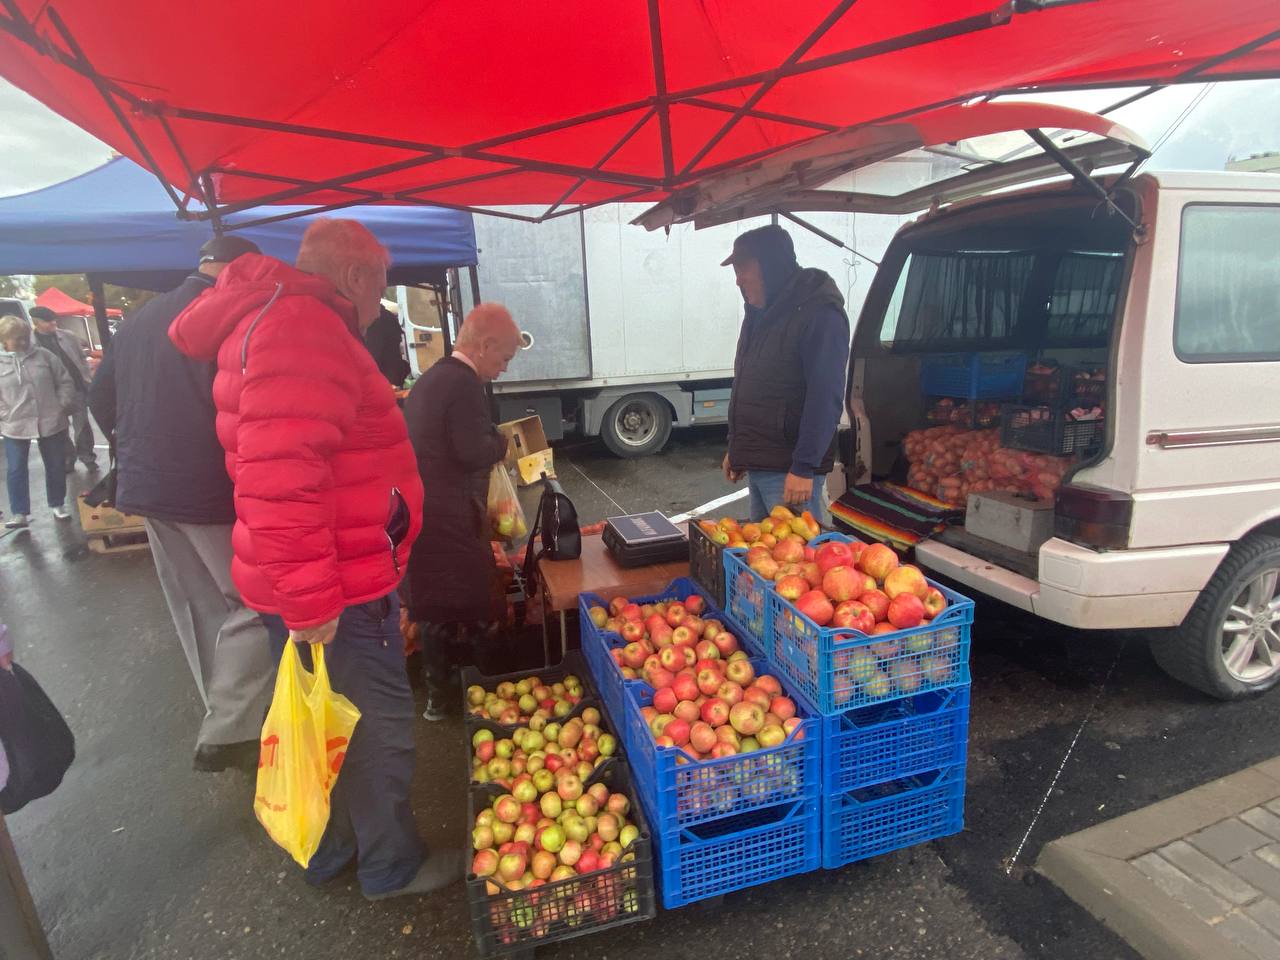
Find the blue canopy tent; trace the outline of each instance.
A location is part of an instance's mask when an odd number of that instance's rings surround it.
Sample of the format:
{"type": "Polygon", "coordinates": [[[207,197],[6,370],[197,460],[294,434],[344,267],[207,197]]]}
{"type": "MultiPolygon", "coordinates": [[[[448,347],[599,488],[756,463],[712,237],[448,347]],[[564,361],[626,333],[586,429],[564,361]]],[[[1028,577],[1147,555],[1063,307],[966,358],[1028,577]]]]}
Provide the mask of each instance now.
{"type": "MultiPolygon", "coordinates": [[[[97,291],[101,283],[153,290],[172,289],[196,265],[198,248],[214,234],[208,221],[179,220],[169,196],[151,173],[122,156],[70,180],[28,193],[0,199],[0,274],[86,273],[97,291]]],[[[391,283],[441,285],[448,267],[473,267],[478,261],[472,214],[434,207],[358,205],[336,214],[363,222],[392,253],[391,283]]],[[[298,217],[246,227],[235,234],[255,241],[265,253],[293,262],[302,234],[314,217],[298,217]]],[[[227,225],[261,218],[261,213],[249,212],[226,218],[227,225]]],[[[273,217],[305,208],[271,207],[273,217]]],[[[202,209],[192,200],[192,210],[202,209]]]]}

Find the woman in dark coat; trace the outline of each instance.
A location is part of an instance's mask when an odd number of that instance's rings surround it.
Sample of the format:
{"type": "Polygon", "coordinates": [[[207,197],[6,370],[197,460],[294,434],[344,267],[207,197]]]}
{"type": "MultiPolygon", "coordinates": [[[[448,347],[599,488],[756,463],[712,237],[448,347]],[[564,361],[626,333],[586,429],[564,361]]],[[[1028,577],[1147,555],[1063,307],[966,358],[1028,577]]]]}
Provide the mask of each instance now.
{"type": "Polygon", "coordinates": [[[506,613],[491,547],[486,502],[490,469],[505,457],[508,443],[491,422],[485,384],[501,375],[520,344],[520,334],[508,312],[498,304],[481,304],[466,317],[454,353],[436,363],[416,382],[405,402],[405,415],[424,485],[423,529],[412,550],[407,580],[409,615],[421,624],[429,698],[426,719],[442,719],[444,705],[450,701],[451,646],[462,631],[493,630],[491,625],[506,613]]]}

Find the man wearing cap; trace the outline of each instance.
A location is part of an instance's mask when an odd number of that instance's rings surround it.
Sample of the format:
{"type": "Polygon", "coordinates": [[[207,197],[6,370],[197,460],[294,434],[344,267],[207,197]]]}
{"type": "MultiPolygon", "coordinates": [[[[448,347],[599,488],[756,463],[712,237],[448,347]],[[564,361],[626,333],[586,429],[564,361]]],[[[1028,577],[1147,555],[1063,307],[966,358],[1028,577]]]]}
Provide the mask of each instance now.
{"type": "Polygon", "coordinates": [[[90,406],[97,422],[113,441],[117,465],[116,509],[144,518],[161,586],[206,711],[196,741],[194,768],[211,773],[234,767],[256,771],[261,727],[273,686],[274,670],[266,630],[257,613],[245,606],[232,582],[233,489],[215,427],[216,410],[211,392],[217,365],[180,354],[167,334],[174,319],[216,280],[225,267],[242,254],[259,252],[254,244],[237,236],[210,239],[201,249],[198,268],[175,289],[148,302],[124,322],[108,346],[90,390],[90,406]]]}
{"type": "Polygon", "coordinates": [[[843,296],[830,276],[821,270],[799,267],[789,233],[773,224],[738,235],[731,254],[721,265],[732,265],[746,306],[737,347],[729,412],[728,450],[721,465],[728,482],[748,481],[751,518],[759,521],[777,504],[809,510],[821,521],[826,521],[825,478],[834,465],[836,432],[842,411],[850,334],[843,296]]]}
{"type": "Polygon", "coordinates": [[[58,327],[56,314],[46,307],[36,306],[29,311],[34,330],[36,344],[48,350],[60,359],[75,385],[75,404],[70,413],[71,422],[66,452],[66,468],[68,473],[74,470],[77,458],[90,470],[97,467],[93,433],[89,421],[89,411],[87,405],[87,389],[92,376],[86,358],[85,347],[73,333],[58,327]]]}

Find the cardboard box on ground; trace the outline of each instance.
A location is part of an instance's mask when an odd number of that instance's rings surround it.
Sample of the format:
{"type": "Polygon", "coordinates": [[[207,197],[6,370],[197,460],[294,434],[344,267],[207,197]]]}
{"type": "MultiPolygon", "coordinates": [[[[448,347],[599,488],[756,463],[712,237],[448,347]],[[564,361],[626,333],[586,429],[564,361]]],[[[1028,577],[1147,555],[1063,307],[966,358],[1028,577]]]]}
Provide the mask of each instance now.
{"type": "Polygon", "coordinates": [[[516,471],[517,480],[520,486],[528,486],[538,482],[544,473],[551,477],[555,477],[553,453],[549,446],[540,417],[535,415],[498,424],[499,429],[508,439],[507,465],[516,471]]]}

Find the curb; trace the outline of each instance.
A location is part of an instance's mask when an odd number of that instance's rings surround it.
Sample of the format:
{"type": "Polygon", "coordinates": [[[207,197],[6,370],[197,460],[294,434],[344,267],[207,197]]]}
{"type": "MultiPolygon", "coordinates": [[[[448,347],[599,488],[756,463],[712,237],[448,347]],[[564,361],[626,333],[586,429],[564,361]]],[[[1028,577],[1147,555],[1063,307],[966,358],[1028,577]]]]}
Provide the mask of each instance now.
{"type": "Polygon", "coordinates": [[[1155,804],[1054,841],[1044,846],[1035,869],[1050,880],[1149,960],[1258,960],[1255,956],[1218,934],[1212,926],[1168,896],[1128,862],[1176,840],[1280,796],[1280,756],[1155,804]]]}

